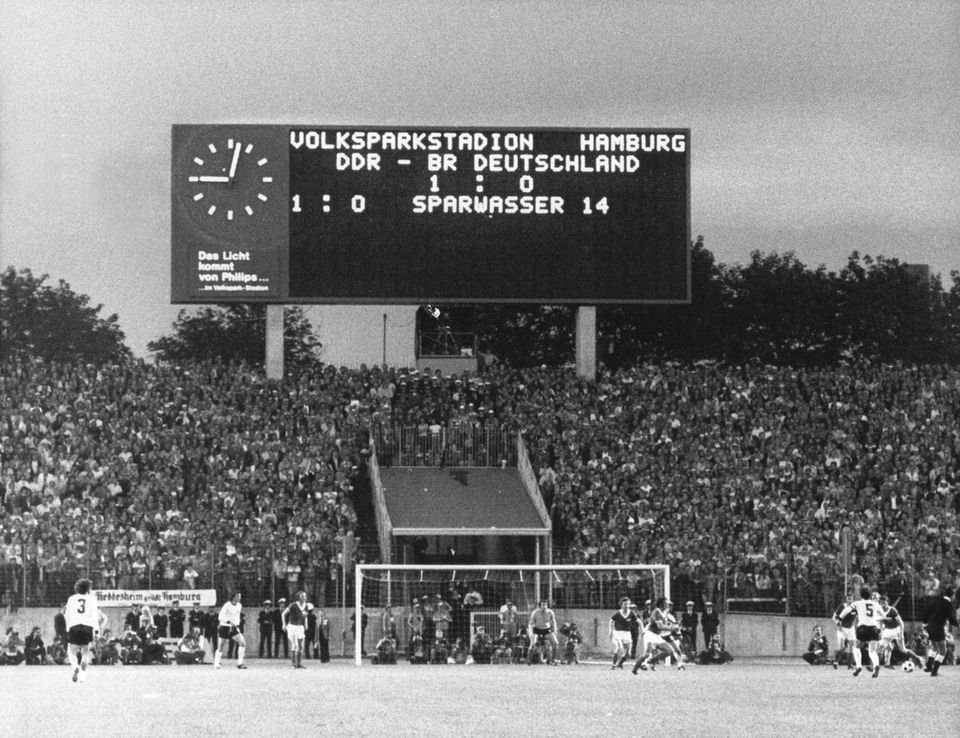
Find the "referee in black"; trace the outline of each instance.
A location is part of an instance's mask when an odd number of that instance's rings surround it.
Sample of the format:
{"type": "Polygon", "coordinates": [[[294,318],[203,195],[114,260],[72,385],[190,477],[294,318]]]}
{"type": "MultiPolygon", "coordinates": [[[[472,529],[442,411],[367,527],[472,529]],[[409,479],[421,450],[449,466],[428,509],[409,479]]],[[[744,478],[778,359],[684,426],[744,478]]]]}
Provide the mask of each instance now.
{"type": "Polygon", "coordinates": [[[935,650],[935,655],[928,655],[925,671],[929,671],[931,676],[938,677],[938,671],[946,656],[946,646],[947,622],[954,627],[958,627],[958,622],[953,601],[954,589],[948,586],[941,590],[941,598],[933,603],[928,609],[925,615],[926,630],[931,643],[931,653],[935,650]]]}

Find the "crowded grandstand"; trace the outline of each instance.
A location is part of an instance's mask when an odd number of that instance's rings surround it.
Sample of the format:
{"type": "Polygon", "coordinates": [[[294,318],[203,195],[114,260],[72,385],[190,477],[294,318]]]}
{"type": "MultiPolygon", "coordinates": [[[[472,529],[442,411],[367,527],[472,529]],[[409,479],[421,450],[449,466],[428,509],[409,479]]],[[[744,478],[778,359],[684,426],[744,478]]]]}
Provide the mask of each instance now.
{"type": "MultiPolygon", "coordinates": [[[[593,383],[569,367],[514,368],[493,364],[476,373],[451,374],[386,367],[290,369],[282,382],[266,380],[261,369],[219,362],[103,364],[10,361],[0,371],[0,452],[2,456],[2,605],[9,608],[60,605],[79,576],[88,576],[96,589],[216,588],[218,602],[239,590],[250,604],[305,589],[319,606],[332,601],[344,572],[344,539],[349,533],[373,544],[366,473],[371,437],[384,444],[400,428],[413,428],[426,439],[436,427],[470,435],[506,428],[522,434],[552,522],[555,563],[602,564],[645,562],[670,564],[674,599],[702,603],[733,598],[790,599],[792,613],[823,617],[833,612],[857,578],[882,589],[908,621],[918,617],[943,586],[960,584],[960,497],[956,489],[960,450],[958,374],[949,367],[856,363],[824,368],[658,363],[600,372],[593,383]]],[[[443,464],[500,465],[482,443],[470,447],[446,449],[443,464]]],[[[351,552],[357,561],[377,561],[377,547],[363,544],[351,552]]]]}

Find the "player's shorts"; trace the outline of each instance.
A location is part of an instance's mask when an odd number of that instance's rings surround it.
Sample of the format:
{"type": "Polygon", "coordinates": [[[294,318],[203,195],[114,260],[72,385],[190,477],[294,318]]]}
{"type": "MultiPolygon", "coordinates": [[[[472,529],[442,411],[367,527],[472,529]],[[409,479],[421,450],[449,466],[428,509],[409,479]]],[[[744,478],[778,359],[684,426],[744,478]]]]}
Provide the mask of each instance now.
{"type": "Polygon", "coordinates": [[[222,640],[228,640],[240,635],[238,627],[234,625],[220,625],[218,628],[218,637],[222,640]]]}
{"type": "Polygon", "coordinates": [[[885,628],[881,630],[881,636],[880,640],[885,643],[891,643],[894,641],[898,641],[902,639],[902,633],[900,627],[891,629],[885,628]]]}
{"type": "Polygon", "coordinates": [[[305,626],[303,625],[288,624],[286,633],[288,638],[292,641],[297,640],[303,640],[305,637],[305,626]]]}
{"type": "Polygon", "coordinates": [[[856,640],[862,643],[876,641],[880,641],[880,629],[875,626],[858,626],[856,629],[856,640]]]}
{"type": "Polygon", "coordinates": [[[94,632],[92,626],[82,625],[75,625],[69,629],[67,640],[68,644],[79,646],[86,646],[94,641],[94,632]]]}
{"type": "Polygon", "coordinates": [[[643,640],[644,646],[648,645],[653,646],[668,645],[666,640],[659,634],[648,631],[643,632],[643,640]]]}
{"type": "Polygon", "coordinates": [[[947,638],[945,628],[939,628],[935,626],[932,627],[928,625],[927,630],[930,641],[934,642],[945,641],[947,638]]]}
{"type": "Polygon", "coordinates": [[[844,640],[851,641],[856,640],[856,636],[854,627],[838,627],[837,634],[838,632],[838,637],[844,640]]]}
{"type": "Polygon", "coordinates": [[[552,632],[552,628],[540,628],[534,627],[533,632],[535,636],[549,636],[552,632]]]}
{"type": "Polygon", "coordinates": [[[630,631],[614,630],[612,636],[613,642],[619,646],[632,647],[632,637],[630,631]]]}

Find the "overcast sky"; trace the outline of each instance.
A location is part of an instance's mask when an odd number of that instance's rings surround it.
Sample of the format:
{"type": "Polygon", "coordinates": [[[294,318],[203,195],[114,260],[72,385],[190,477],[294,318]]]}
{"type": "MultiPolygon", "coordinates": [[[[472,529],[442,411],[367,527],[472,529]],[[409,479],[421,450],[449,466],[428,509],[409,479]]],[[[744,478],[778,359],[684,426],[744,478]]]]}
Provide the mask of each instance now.
{"type": "Polygon", "coordinates": [[[685,127],[692,129],[692,226],[722,262],[745,262],[752,250],[793,250],[806,264],[839,268],[853,249],[930,265],[944,275],[960,266],[960,3],[956,2],[607,2],[301,2],[0,0],[0,263],[49,273],[118,314],[132,350],[143,356],[147,342],[169,332],[178,308],[169,305],[170,128],[173,123],[238,122],[420,126],[685,127]]]}

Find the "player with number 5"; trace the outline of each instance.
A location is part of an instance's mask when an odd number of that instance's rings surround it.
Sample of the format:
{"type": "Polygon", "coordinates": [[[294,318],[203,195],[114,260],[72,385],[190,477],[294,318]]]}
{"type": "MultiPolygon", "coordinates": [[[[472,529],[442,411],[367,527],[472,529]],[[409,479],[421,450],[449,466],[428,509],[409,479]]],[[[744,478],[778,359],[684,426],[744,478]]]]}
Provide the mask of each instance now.
{"type": "Polygon", "coordinates": [[[860,587],[860,599],[847,605],[839,616],[840,621],[851,611],[856,612],[857,622],[855,634],[857,642],[853,652],[855,668],[853,676],[858,676],[862,670],[862,660],[861,647],[867,646],[874,678],[879,676],[880,667],[878,651],[878,647],[881,636],[881,627],[885,614],[879,602],[879,594],[875,592],[871,594],[871,590],[867,587],[860,587]]]}

